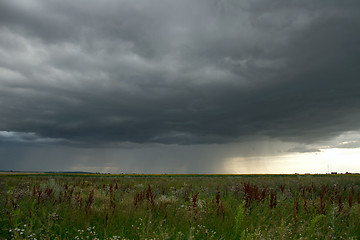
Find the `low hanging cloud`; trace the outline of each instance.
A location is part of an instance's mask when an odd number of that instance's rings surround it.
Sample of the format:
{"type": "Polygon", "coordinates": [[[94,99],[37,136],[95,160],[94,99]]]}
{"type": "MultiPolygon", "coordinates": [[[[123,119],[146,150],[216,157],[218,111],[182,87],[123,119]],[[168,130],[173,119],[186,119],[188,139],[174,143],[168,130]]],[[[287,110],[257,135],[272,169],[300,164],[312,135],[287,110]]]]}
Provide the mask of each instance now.
{"type": "Polygon", "coordinates": [[[300,146],[296,146],[291,148],[287,150],[287,152],[292,153],[308,153],[319,152],[321,151],[317,148],[313,148],[306,146],[298,145],[300,146]]]}
{"type": "Polygon", "coordinates": [[[11,137],[1,136],[2,141],[14,139],[61,139],[68,144],[88,146],[115,146],[120,143],[148,144],[153,143],[189,145],[196,144],[230,143],[258,137],[266,137],[304,144],[313,143],[336,137],[343,132],[360,129],[360,71],[357,65],[360,54],[360,3],[356,1],[339,2],[334,0],[296,2],[280,0],[270,2],[261,0],[251,1],[154,0],[122,1],[108,0],[100,2],[84,0],[70,1],[22,0],[16,1],[5,0],[0,2],[0,131],[10,133],[11,137]]]}
{"type": "Polygon", "coordinates": [[[34,144],[38,143],[41,144],[43,143],[48,144],[59,143],[63,141],[62,139],[43,138],[34,133],[11,132],[6,131],[0,131],[0,143],[8,142],[13,143],[21,143],[19,144],[28,143],[34,144]]]}

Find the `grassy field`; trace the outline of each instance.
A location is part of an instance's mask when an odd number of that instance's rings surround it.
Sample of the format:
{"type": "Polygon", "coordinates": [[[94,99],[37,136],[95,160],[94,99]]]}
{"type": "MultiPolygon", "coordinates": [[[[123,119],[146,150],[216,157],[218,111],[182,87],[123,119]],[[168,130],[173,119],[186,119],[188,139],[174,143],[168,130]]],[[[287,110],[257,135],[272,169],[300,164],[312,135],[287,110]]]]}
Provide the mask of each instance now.
{"type": "Polygon", "coordinates": [[[0,178],[0,239],[360,239],[360,175],[138,175],[48,174],[13,174],[1,173],[0,178]]]}

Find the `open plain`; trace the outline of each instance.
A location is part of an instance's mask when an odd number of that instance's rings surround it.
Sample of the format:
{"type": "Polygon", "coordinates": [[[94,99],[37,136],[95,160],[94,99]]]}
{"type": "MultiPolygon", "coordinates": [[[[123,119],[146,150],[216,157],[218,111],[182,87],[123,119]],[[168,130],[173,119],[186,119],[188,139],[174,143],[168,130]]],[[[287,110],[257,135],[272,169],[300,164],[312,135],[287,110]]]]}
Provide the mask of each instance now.
{"type": "Polygon", "coordinates": [[[0,225],[0,239],[358,239],[360,235],[360,175],[142,175],[62,174],[12,174],[2,173],[0,177],[0,206],[1,210],[0,225]]]}

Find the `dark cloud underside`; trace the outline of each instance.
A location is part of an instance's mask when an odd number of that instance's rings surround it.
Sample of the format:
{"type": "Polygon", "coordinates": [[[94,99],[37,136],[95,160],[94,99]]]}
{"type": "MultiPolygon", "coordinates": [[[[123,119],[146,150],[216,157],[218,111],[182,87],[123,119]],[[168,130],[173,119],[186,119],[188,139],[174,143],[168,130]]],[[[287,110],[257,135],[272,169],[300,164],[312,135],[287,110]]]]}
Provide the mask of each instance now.
{"type": "Polygon", "coordinates": [[[264,136],[289,141],[304,143],[314,142],[336,136],[346,131],[360,129],[360,71],[357,65],[360,58],[360,2],[356,1],[256,1],[185,1],[141,1],[59,1],[31,0],[14,1],[6,0],[0,2],[0,131],[31,133],[42,139],[61,139],[61,143],[109,145],[120,142],[193,144],[206,143],[227,143],[241,140],[251,136],[264,136]]]}

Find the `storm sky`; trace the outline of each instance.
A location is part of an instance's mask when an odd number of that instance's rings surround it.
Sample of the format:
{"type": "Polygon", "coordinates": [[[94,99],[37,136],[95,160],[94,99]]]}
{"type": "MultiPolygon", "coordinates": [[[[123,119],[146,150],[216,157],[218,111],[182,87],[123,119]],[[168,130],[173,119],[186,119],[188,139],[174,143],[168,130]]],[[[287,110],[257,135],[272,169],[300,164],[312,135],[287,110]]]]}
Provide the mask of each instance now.
{"type": "Polygon", "coordinates": [[[1,0],[0,5],[0,170],[49,171],[83,171],[161,173],[275,173],[343,171],[360,172],[360,6],[359,0],[340,1],[336,0],[304,1],[274,0],[119,0],[1,0]]]}

